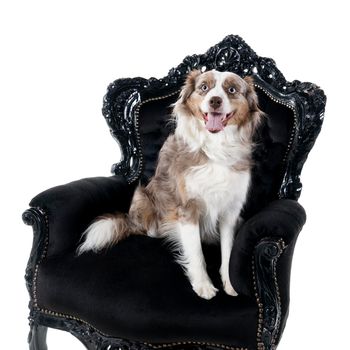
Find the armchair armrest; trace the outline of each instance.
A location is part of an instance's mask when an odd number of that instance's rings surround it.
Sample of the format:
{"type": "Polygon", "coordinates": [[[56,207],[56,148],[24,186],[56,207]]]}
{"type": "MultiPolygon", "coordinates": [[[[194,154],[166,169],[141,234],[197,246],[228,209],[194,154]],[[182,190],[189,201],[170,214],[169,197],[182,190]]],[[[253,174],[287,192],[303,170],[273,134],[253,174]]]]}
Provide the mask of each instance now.
{"type": "Polygon", "coordinates": [[[23,217],[25,222],[32,225],[40,223],[34,221],[42,220],[47,227],[40,231],[49,230],[48,238],[47,255],[57,254],[69,250],[75,250],[81,234],[92,220],[99,215],[116,211],[127,212],[135,189],[135,184],[129,185],[122,176],[112,176],[110,177],[99,177],[83,179],[49,189],[41,193],[32,199],[29,205],[34,208],[39,208],[41,213],[45,218],[38,218],[37,215],[31,215],[31,209],[24,213],[23,217]]]}
{"type": "Polygon", "coordinates": [[[259,313],[258,338],[258,345],[265,349],[272,349],[278,343],[285,325],[289,308],[289,287],[291,266],[295,243],[300,232],[306,220],[306,215],[303,207],[294,200],[282,199],[271,203],[257,214],[243,224],[238,232],[233,247],[230,262],[230,278],[232,284],[238,293],[255,298],[257,301],[259,313]]]}
{"type": "Polygon", "coordinates": [[[273,349],[278,343],[286,323],[289,307],[289,289],[290,273],[295,243],[306,219],[305,211],[299,203],[293,200],[281,199],[271,203],[243,224],[237,234],[236,240],[233,246],[230,262],[230,273],[231,283],[238,293],[255,298],[258,304],[259,316],[259,321],[257,337],[259,346],[265,349],[273,349]]]}
{"type": "Polygon", "coordinates": [[[285,280],[287,275],[289,281],[290,268],[294,245],[299,234],[306,220],[306,215],[302,206],[296,200],[282,199],[272,202],[258,213],[244,223],[238,232],[233,247],[230,262],[230,275],[231,281],[238,293],[250,296],[254,296],[254,291],[252,277],[252,259],[255,248],[260,241],[265,238],[274,238],[283,240],[285,247],[284,253],[279,260],[290,260],[284,264],[285,270],[281,277],[285,280]]]}

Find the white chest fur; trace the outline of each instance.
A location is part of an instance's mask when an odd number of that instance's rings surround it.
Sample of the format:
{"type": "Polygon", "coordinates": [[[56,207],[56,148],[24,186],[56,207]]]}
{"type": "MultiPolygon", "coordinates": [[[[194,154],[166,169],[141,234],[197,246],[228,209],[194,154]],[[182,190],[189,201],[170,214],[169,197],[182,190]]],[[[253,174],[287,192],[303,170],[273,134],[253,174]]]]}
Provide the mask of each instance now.
{"type": "Polygon", "coordinates": [[[190,198],[197,199],[205,205],[205,212],[200,221],[202,230],[207,234],[215,236],[216,234],[217,223],[221,216],[229,212],[239,212],[245,202],[250,180],[250,171],[236,171],[231,167],[226,166],[221,163],[216,163],[212,161],[208,161],[205,165],[195,166],[189,169],[185,177],[186,192],[190,198]]]}
{"type": "Polygon", "coordinates": [[[221,218],[226,215],[231,215],[237,218],[245,202],[250,182],[250,169],[241,171],[235,170],[234,166],[249,158],[251,151],[251,143],[242,141],[244,140],[241,134],[242,130],[235,125],[229,125],[221,132],[214,134],[209,133],[204,126],[204,122],[194,118],[178,115],[175,135],[183,140],[192,152],[204,152],[208,159],[204,165],[199,165],[191,167],[187,172],[185,176],[185,187],[189,198],[197,199],[204,204],[205,210],[200,219],[201,232],[202,236],[205,240],[211,240],[217,236],[217,225],[221,218]]]}

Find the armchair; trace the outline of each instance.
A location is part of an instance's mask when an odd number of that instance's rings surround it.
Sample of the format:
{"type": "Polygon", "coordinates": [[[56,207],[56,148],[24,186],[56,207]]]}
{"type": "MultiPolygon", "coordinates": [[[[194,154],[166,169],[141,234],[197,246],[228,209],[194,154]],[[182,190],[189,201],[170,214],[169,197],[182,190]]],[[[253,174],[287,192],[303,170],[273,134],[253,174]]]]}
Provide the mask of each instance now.
{"type": "MultiPolygon", "coordinates": [[[[301,191],[300,172],[321,128],[326,101],[323,91],[312,83],[288,82],[270,58],[259,57],[239,36],[227,36],[223,41],[209,49],[205,54],[188,56],[179,66],[170,70],[167,76],[161,79],[150,78],[118,79],[110,85],[104,98],[103,113],[112,134],[121,147],[122,159],[112,167],[113,176],[83,179],[45,191],[31,200],[29,209],[23,213],[23,222],[33,226],[34,237],[25,277],[30,297],[30,320],[29,349],[34,350],[46,350],[46,332],[48,327],[68,331],[80,340],[88,350],[117,349],[191,349],[268,350],[277,348],[288,316],[290,271],[295,243],[306,219],[305,211],[297,201],[301,191]],[[141,236],[132,236],[100,254],[89,253],[79,256],[75,254],[82,233],[93,219],[100,214],[118,211],[127,212],[137,183],[147,183],[154,172],[159,150],[172,129],[168,122],[169,107],[177,98],[181,86],[187,73],[194,68],[204,70],[215,69],[234,72],[242,76],[253,75],[260,106],[267,116],[255,136],[254,164],[250,194],[242,215],[245,221],[237,233],[230,261],[230,277],[240,296],[232,298],[221,291],[211,301],[203,300],[194,294],[181,269],[174,261],[172,254],[162,240],[141,236]]],[[[204,246],[208,271],[215,284],[219,285],[220,250],[215,246],[204,246]]]]}

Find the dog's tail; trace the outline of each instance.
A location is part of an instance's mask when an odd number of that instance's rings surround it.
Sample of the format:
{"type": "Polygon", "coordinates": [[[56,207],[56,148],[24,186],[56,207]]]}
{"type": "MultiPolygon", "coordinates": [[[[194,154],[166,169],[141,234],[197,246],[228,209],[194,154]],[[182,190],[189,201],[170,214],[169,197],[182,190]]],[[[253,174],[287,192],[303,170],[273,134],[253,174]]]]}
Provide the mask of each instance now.
{"type": "Polygon", "coordinates": [[[141,229],[130,219],[128,214],[118,213],[114,215],[110,214],[99,217],[86,229],[82,236],[85,240],[78,248],[77,252],[79,255],[90,250],[97,252],[104,248],[106,248],[116,243],[132,234],[142,234],[145,232],[141,229]]]}

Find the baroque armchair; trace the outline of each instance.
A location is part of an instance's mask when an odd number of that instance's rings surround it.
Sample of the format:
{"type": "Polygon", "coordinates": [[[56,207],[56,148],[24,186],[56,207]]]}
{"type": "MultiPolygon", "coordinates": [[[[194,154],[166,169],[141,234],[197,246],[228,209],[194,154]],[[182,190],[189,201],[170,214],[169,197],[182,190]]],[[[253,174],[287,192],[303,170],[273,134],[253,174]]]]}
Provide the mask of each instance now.
{"type": "MultiPolygon", "coordinates": [[[[259,57],[240,37],[230,35],[203,54],[189,56],[162,79],[150,78],[118,79],[109,86],[103,102],[103,113],[112,135],[119,143],[122,153],[122,160],[112,167],[112,176],[83,179],[44,191],[31,200],[29,209],[23,213],[23,222],[33,226],[34,238],[25,276],[30,298],[30,331],[28,341],[31,350],[45,350],[47,327],[68,331],[80,340],[87,349],[191,349],[268,350],[276,348],[285,326],[289,307],[289,282],[294,246],[306,218],[304,210],[298,202],[302,186],[300,180],[301,170],[321,128],[326,100],[323,92],[317,85],[298,81],[288,82],[270,58],[259,57]],[[232,297],[221,291],[210,301],[200,299],[194,294],[181,269],[174,261],[172,253],[161,240],[142,236],[132,236],[110,249],[98,254],[89,253],[79,256],[75,254],[81,234],[93,219],[100,214],[118,211],[127,212],[137,183],[146,184],[153,175],[159,150],[167,136],[173,131],[168,119],[170,111],[169,106],[176,100],[187,73],[193,69],[231,71],[243,76],[253,75],[260,106],[267,116],[255,136],[254,163],[251,188],[247,202],[241,214],[245,220],[236,235],[230,262],[230,278],[240,296],[232,297]]],[[[215,283],[219,286],[218,269],[221,251],[215,246],[204,246],[208,272],[215,283]]]]}

